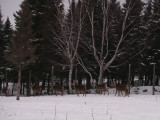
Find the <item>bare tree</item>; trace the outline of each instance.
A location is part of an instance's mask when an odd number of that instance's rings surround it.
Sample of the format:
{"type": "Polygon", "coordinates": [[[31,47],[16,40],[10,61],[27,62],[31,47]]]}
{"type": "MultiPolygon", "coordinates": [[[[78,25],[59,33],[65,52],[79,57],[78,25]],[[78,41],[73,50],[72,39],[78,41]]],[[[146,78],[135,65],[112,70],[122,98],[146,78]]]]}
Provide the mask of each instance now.
{"type": "MultiPolygon", "coordinates": [[[[126,41],[126,36],[128,35],[133,28],[131,28],[131,30],[127,31],[127,29],[130,25],[131,24],[127,24],[127,20],[128,16],[134,5],[132,7],[130,3],[124,13],[121,25],[121,29],[120,34],[118,37],[115,36],[117,40],[114,43],[114,45],[110,45],[113,44],[110,40],[109,34],[110,32],[111,22],[109,16],[111,13],[110,14],[109,2],[111,1],[107,0],[104,0],[98,1],[101,5],[102,11],[102,15],[98,16],[101,17],[102,17],[102,22],[101,33],[99,38],[100,46],[97,47],[95,37],[95,29],[96,31],[95,22],[95,11],[94,7],[96,6],[96,2],[93,2],[89,0],[86,0],[86,8],[91,26],[91,44],[87,46],[91,46],[92,51],[94,58],[98,64],[99,68],[99,71],[98,84],[102,84],[103,81],[102,80],[104,71],[107,70],[109,71],[109,66],[110,68],[115,60],[116,62],[117,57],[125,51],[127,47],[133,45],[134,43],[134,41],[126,41]],[[112,46],[114,47],[109,47],[112,46]]],[[[140,51],[142,51],[141,49],[140,51]]]]}
{"type": "Polygon", "coordinates": [[[80,7],[76,7],[76,11],[75,8],[72,4],[73,4],[73,0],[68,0],[68,2],[70,6],[68,15],[64,17],[61,13],[60,9],[61,8],[57,7],[58,14],[56,18],[57,18],[58,23],[60,31],[60,34],[56,32],[56,31],[51,25],[50,28],[51,28],[54,35],[53,39],[51,40],[50,40],[54,47],[55,46],[57,48],[56,53],[63,59],[64,63],[57,63],[60,65],[65,66],[69,68],[69,79],[68,77],[69,83],[69,93],[72,93],[72,76],[73,70],[76,60],[76,55],[78,50],[79,44],[81,38],[81,34],[83,25],[84,15],[82,15],[83,4],[80,4],[80,7]]]}

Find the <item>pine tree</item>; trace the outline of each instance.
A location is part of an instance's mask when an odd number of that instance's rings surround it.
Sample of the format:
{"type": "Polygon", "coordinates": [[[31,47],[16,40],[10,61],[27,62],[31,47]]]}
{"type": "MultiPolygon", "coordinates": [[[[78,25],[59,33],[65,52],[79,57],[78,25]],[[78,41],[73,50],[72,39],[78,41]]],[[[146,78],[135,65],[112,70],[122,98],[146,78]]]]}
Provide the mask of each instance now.
{"type": "Polygon", "coordinates": [[[132,73],[135,74],[137,73],[133,73],[137,70],[133,68],[138,68],[140,59],[141,56],[140,55],[145,48],[146,48],[145,31],[144,23],[142,14],[144,7],[144,3],[140,0],[126,0],[126,4],[124,4],[124,9],[127,9],[126,5],[130,5],[132,8],[128,17],[127,22],[127,28],[126,33],[128,32],[130,33],[126,36],[126,40],[131,42],[132,43],[134,44],[130,45],[125,44],[127,48],[122,60],[124,60],[130,58],[132,58],[127,62],[131,64],[133,69],[131,70],[135,71],[132,73]]]}
{"type": "Polygon", "coordinates": [[[2,18],[1,8],[0,10],[0,93],[1,91],[2,82],[4,75],[2,71],[2,70],[4,66],[4,58],[3,54],[4,46],[4,26],[2,18]]]}
{"type": "Polygon", "coordinates": [[[4,26],[2,18],[1,8],[0,10],[0,57],[1,61],[0,63],[2,66],[2,63],[1,62],[3,61],[3,57],[4,43],[4,26]]]}
{"type": "MultiPolygon", "coordinates": [[[[9,20],[9,19],[8,17],[4,24],[4,28],[3,35],[4,33],[3,44],[3,51],[8,50],[9,50],[10,42],[11,42],[11,38],[13,34],[12,27],[11,29],[11,24],[9,20]]],[[[3,67],[3,73],[5,78],[6,86],[4,86],[8,88],[8,78],[7,71],[10,70],[11,66],[9,66],[8,62],[4,59],[4,55],[3,58],[3,65],[4,69],[3,67]]]]}
{"type": "MultiPolygon", "coordinates": [[[[58,29],[57,14],[58,14],[57,7],[61,7],[61,10],[63,10],[63,5],[61,0],[29,0],[30,5],[31,7],[31,11],[33,15],[33,27],[32,25],[34,36],[35,34],[36,41],[33,43],[37,45],[36,52],[37,56],[38,54],[38,59],[34,65],[33,69],[37,70],[33,73],[36,79],[37,78],[38,78],[43,75],[41,74],[44,73],[43,78],[43,82],[42,89],[44,89],[44,86],[47,79],[49,83],[49,79],[48,74],[50,74],[51,64],[53,64],[49,61],[60,61],[60,59],[54,54],[56,54],[55,50],[57,50],[56,46],[53,47],[54,40],[56,40],[56,38],[55,34],[52,33],[53,29],[58,33],[60,34],[59,27],[58,29]]],[[[49,95],[49,88],[47,92],[49,95]]],[[[42,79],[41,77],[40,79],[42,79]]]]}
{"type": "Polygon", "coordinates": [[[152,37],[152,44],[151,51],[152,49],[153,62],[158,63],[160,56],[160,51],[159,47],[160,43],[160,6],[159,8],[160,4],[160,1],[158,0],[154,0],[153,5],[153,21],[152,28],[153,32],[152,37]]]}
{"type": "Polygon", "coordinates": [[[4,40],[5,44],[4,42],[5,46],[5,50],[9,50],[9,46],[11,41],[11,38],[13,34],[13,32],[11,24],[9,19],[8,17],[4,25],[4,40]]]}
{"type": "Polygon", "coordinates": [[[33,38],[31,26],[32,26],[32,14],[31,14],[29,5],[28,0],[24,0],[21,5],[21,10],[17,12],[14,15],[14,16],[16,20],[16,29],[13,37],[11,41],[11,45],[9,50],[5,51],[5,58],[14,65],[18,68],[18,80],[17,91],[17,95],[16,100],[19,100],[20,96],[21,73],[22,69],[32,62],[35,61],[35,55],[34,57],[35,48],[32,44],[33,38]]]}

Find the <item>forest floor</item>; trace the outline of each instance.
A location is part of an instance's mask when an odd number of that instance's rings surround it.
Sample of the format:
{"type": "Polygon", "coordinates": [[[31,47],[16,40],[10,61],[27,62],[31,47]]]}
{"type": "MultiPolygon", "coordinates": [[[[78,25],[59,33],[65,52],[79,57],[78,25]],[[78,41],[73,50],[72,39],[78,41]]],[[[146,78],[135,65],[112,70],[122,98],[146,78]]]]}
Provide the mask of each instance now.
{"type": "Polygon", "coordinates": [[[129,97],[120,96],[120,97],[114,95],[115,91],[115,89],[110,89],[110,94],[105,94],[107,95],[101,94],[102,95],[96,94],[88,94],[85,98],[81,93],[80,96],[74,95],[70,95],[66,94],[63,96],[59,95],[57,96],[53,95],[47,96],[49,95],[25,97],[20,97],[20,101],[17,101],[15,96],[10,96],[6,97],[4,96],[0,96],[0,120],[143,120],[159,120],[160,118],[160,94],[158,86],[156,89],[157,90],[156,95],[151,95],[152,91],[152,87],[136,87],[131,89],[131,93],[129,97]]]}

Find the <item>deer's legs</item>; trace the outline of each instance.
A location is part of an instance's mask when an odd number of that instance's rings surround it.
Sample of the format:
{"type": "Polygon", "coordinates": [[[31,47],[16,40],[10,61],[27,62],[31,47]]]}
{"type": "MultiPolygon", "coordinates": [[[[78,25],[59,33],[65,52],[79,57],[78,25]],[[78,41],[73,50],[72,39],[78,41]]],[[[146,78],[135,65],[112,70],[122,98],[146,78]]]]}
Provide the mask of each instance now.
{"type": "Polygon", "coordinates": [[[61,96],[63,96],[63,91],[62,89],[61,96]]]}
{"type": "Polygon", "coordinates": [[[116,90],[115,97],[117,93],[117,88],[116,90]]]}

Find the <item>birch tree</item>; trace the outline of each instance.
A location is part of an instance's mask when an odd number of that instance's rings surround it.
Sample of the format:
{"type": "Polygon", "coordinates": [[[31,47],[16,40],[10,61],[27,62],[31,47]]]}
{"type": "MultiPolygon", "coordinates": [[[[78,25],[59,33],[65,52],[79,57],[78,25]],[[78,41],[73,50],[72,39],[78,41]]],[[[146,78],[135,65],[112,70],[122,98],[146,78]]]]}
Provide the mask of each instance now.
{"type": "MultiPolygon", "coordinates": [[[[132,44],[136,41],[129,41],[125,39],[130,32],[134,27],[128,31],[127,29],[130,25],[131,24],[127,24],[127,19],[134,5],[128,4],[127,9],[125,9],[124,14],[125,15],[120,16],[121,21],[122,22],[118,24],[121,25],[121,30],[120,28],[119,34],[112,34],[111,28],[112,22],[112,18],[114,17],[110,17],[110,14],[113,14],[110,8],[110,5],[111,1],[107,0],[95,1],[97,0],[91,1],[93,0],[87,0],[85,6],[86,4],[86,9],[88,13],[90,23],[91,27],[91,40],[90,44],[94,58],[97,63],[99,67],[99,71],[98,84],[102,84],[103,81],[102,80],[104,71],[107,70],[109,71],[109,67],[113,67],[113,63],[119,60],[117,60],[120,55],[124,54],[128,47],[129,46],[134,45],[132,44]],[[98,14],[100,14],[99,17],[101,17],[101,26],[99,27],[100,31],[99,36],[98,38],[95,36],[97,27],[96,25],[95,16],[95,5],[96,7],[98,3],[101,7],[101,13],[98,14]],[[111,36],[114,36],[114,39],[111,39],[111,36]],[[97,40],[97,38],[98,39],[98,43],[97,40]]],[[[138,50],[141,51],[143,50],[138,50]]],[[[117,0],[113,0],[115,1],[117,0]]]]}
{"type": "Polygon", "coordinates": [[[58,22],[57,24],[59,25],[60,33],[57,33],[55,29],[51,26],[49,27],[51,28],[54,35],[54,37],[50,41],[52,44],[56,49],[56,53],[59,59],[60,58],[62,59],[55,63],[59,64],[57,65],[66,66],[69,70],[68,82],[69,84],[69,93],[72,93],[72,79],[73,69],[76,62],[76,55],[79,47],[79,43],[81,39],[81,35],[83,24],[84,15],[82,14],[83,4],[80,4],[80,7],[75,7],[76,5],[74,0],[68,0],[69,6],[70,6],[68,14],[64,17],[65,16],[61,14],[60,8],[57,7],[58,14],[57,17],[58,22]]]}

